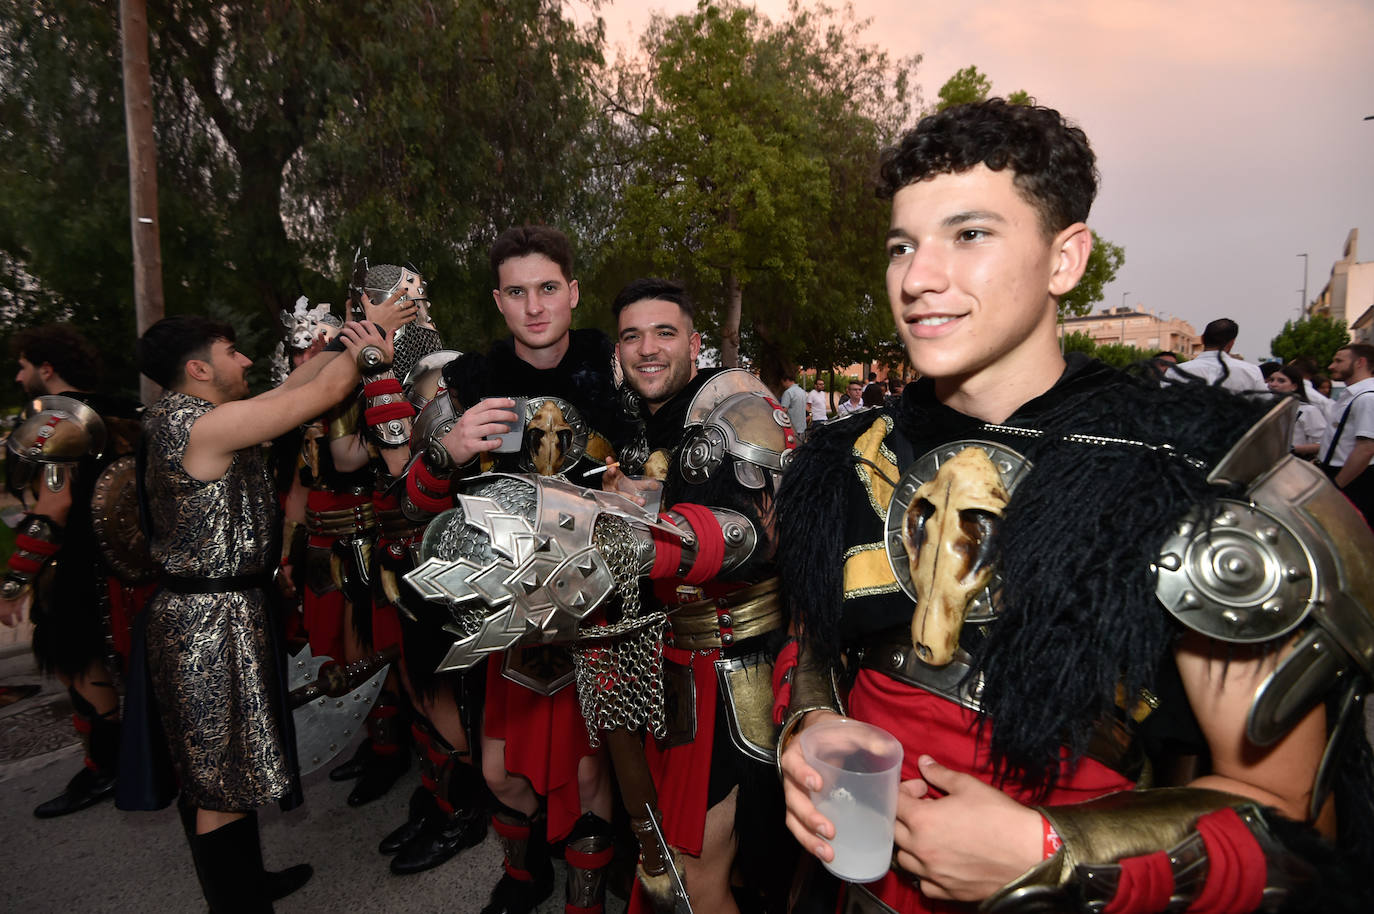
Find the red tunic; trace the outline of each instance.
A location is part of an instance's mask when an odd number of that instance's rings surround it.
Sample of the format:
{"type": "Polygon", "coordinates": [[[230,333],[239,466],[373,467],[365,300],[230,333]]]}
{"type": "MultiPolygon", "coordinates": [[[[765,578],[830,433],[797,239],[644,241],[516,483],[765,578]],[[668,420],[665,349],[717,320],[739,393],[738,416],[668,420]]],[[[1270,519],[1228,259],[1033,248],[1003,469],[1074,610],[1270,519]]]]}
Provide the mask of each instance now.
{"type": "MultiPolygon", "coordinates": [[[[849,697],[849,712],[852,717],[884,728],[903,744],[904,756],[901,777],[903,781],[921,777],[916,762],[921,754],[929,754],[939,763],[955,770],[969,773],[991,785],[993,773],[986,739],[979,739],[977,714],[932,693],[865,669],[860,671],[849,697]]],[[[1001,789],[1019,802],[1052,805],[1075,803],[1133,787],[1132,781],[1095,760],[1084,758],[1073,764],[1063,764],[1056,788],[1045,798],[1033,798],[1029,789],[1001,784],[1001,789]]],[[[974,910],[977,905],[929,900],[916,889],[910,876],[891,871],[881,880],[867,887],[900,914],[917,914],[974,910]]]]}

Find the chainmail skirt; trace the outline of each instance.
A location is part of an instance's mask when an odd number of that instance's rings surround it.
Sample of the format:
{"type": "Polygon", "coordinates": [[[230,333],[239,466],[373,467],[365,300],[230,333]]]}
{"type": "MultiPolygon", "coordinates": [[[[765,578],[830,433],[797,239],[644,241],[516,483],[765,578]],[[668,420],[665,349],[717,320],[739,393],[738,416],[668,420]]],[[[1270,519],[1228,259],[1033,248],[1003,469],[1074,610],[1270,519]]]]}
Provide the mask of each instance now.
{"type": "Polygon", "coordinates": [[[273,705],[274,672],[267,631],[267,614],[260,591],[178,595],[164,588],[150,604],[147,634],[148,663],[160,714],[185,802],[195,807],[224,812],[247,811],[285,796],[291,788],[290,771],[273,705]]]}

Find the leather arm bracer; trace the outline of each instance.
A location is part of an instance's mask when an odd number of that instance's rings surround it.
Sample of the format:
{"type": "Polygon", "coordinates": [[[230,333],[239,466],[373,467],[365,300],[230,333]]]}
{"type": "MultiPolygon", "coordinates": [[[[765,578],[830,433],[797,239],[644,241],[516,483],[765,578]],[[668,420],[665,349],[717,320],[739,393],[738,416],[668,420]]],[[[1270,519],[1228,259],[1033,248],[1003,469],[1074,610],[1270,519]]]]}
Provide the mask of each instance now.
{"type": "Polygon", "coordinates": [[[366,403],[365,420],[372,436],[380,446],[392,448],[409,445],[412,424],[415,414],[415,408],[405,397],[402,385],[392,370],[388,369],[367,379],[363,391],[366,403]]]}
{"type": "Polygon", "coordinates": [[[6,574],[0,586],[0,595],[7,599],[16,599],[25,592],[32,580],[45,565],[50,562],[61,548],[63,528],[46,515],[29,514],[21,522],[16,531],[16,549],[9,559],[6,574]]]}
{"type": "Polygon", "coordinates": [[[798,730],[808,712],[826,710],[843,715],[844,711],[833,667],[819,656],[815,646],[803,639],[796,666],[791,671],[791,695],[777,740],[777,760],[781,777],[781,757],[790,739],[798,730]]]}
{"type": "Polygon", "coordinates": [[[1103,912],[1111,904],[1125,914],[1143,910],[1182,911],[1197,903],[1205,891],[1214,906],[1218,887],[1211,880],[1249,883],[1215,908],[1204,903],[1204,909],[1277,911],[1293,891],[1313,878],[1314,868],[1284,846],[1267,824],[1268,813],[1252,800],[1226,793],[1194,787],[1119,792],[1080,804],[1037,808],[1060,836],[1064,845],[1053,855],[987,899],[979,910],[1001,914],[1059,911],[1103,912]],[[1134,905],[1121,895],[1137,863],[1148,863],[1152,872],[1154,900],[1142,908],[1140,888],[1134,887],[1134,905]],[[1219,836],[1214,824],[1230,831],[1219,836]]]}

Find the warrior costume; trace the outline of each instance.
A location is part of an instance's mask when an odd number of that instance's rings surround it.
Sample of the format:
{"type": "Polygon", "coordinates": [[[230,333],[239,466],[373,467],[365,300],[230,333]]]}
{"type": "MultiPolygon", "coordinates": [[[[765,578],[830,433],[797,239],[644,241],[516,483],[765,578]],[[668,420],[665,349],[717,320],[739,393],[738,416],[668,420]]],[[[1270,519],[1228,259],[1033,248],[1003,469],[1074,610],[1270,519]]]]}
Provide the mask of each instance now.
{"type": "MultiPolygon", "coordinates": [[[[1309,830],[1229,796],[1202,791],[1129,790],[1164,782],[1164,756],[1207,753],[1169,652],[1203,586],[1196,584],[1167,612],[1156,594],[1156,573],[1178,568],[1178,555],[1204,554],[1216,544],[1224,585],[1243,589],[1272,538],[1283,540],[1282,524],[1263,523],[1249,536],[1247,517],[1271,518],[1218,474],[1228,450],[1271,404],[1212,390],[1162,390],[1072,355],[1054,388],[1020,407],[1003,425],[989,426],[938,403],[930,380],[913,383],[895,408],[860,412],[817,433],[786,476],[779,503],[779,558],[788,604],[802,633],[802,657],[782,697],[791,701],[780,747],[808,709],[847,707],[849,715],[881,725],[904,743],[903,780],[919,777],[916,760],[922,752],[1039,807],[1065,838],[1066,847],[984,904],[991,910],[1098,910],[1118,892],[1116,911],[1180,909],[1200,896],[1208,852],[1219,871],[1227,840],[1197,842],[1214,809],[1233,805],[1271,862],[1249,860],[1247,892],[1211,909],[1249,909],[1285,903],[1359,904],[1337,875],[1309,881],[1294,891],[1310,862],[1296,865],[1275,842],[1321,846],[1309,830]],[[923,573],[914,558],[948,526],[966,558],[960,572],[969,611],[947,665],[922,663],[929,646],[913,640],[911,583],[923,573]],[[1004,512],[973,496],[943,519],[927,499],[927,484],[962,452],[984,461],[1010,494],[1004,512]],[[1162,839],[1137,817],[1078,802],[1110,795],[1162,806],[1177,800],[1176,827],[1162,839]],[[1163,891],[1140,893],[1140,859],[1164,870],[1163,891]],[[1100,832],[1143,838],[1104,851],[1100,832]],[[1193,545],[1163,550],[1166,541],[1199,532],[1193,545]]],[[[1368,747],[1360,726],[1345,727],[1333,693],[1312,698],[1327,701],[1332,738],[1322,776],[1334,781],[1343,849],[1351,855],[1369,855],[1368,747]]],[[[848,888],[845,911],[969,910],[922,896],[910,875],[893,870],[879,883],[848,888]]],[[[1251,610],[1239,599],[1218,617],[1222,633],[1292,609],[1290,593],[1251,610]]],[[[1307,578],[1302,566],[1272,577],[1288,586],[1307,578]]],[[[1332,668],[1359,673],[1343,654],[1332,668]]],[[[1320,620],[1311,631],[1334,630],[1320,620]]]]}
{"type": "Polygon", "coordinates": [[[146,639],[149,671],[185,803],[198,808],[234,812],[248,811],[279,799],[285,808],[299,801],[291,717],[284,707],[281,664],[267,590],[278,555],[277,527],[279,516],[272,478],[259,446],[239,450],[222,477],[209,483],[192,477],[182,464],[194,422],[215,408],[209,402],[184,393],[167,392],[148,411],[146,422],[148,461],[145,477],[152,522],[151,552],[164,568],[163,586],[149,603],[146,639]]]}
{"type": "MultiPolygon", "coordinates": [[[[575,483],[599,485],[599,479],[582,475],[616,453],[615,444],[631,440],[635,427],[623,409],[612,376],[613,346],[602,332],[586,329],[569,331],[569,348],[555,368],[539,370],[519,357],[510,338],[496,343],[486,355],[467,353],[447,363],[443,368],[444,391],[417,417],[414,448],[425,456],[412,467],[407,479],[407,510],[415,517],[445,509],[454,467],[440,466],[447,455],[439,441],[465,409],[488,397],[515,397],[523,414],[523,435],[519,453],[490,453],[455,471],[459,479],[490,469],[563,477],[575,483]]],[[[471,719],[477,691],[484,688],[481,729],[486,736],[505,741],[505,769],[526,778],[547,804],[547,822],[502,808],[491,819],[505,846],[507,879],[541,882],[548,876],[547,841],[597,839],[607,827],[594,816],[582,816],[578,772],[580,760],[595,753],[573,688],[573,661],[566,647],[555,645],[518,646],[489,660],[483,683],[472,684],[470,675],[460,676],[460,705],[471,719]]],[[[449,613],[429,602],[408,599],[406,605],[423,631],[405,638],[407,664],[417,688],[429,689],[454,640],[449,613]]],[[[585,861],[599,870],[610,860],[608,854],[585,861]]]]}
{"type": "MultiPolygon", "coordinates": [[[[719,579],[689,584],[679,575],[653,580],[653,604],[671,611],[663,652],[668,730],[662,739],[646,738],[645,753],[657,789],[666,842],[695,856],[702,853],[706,813],[738,786],[735,821],[740,869],[749,885],[758,886],[767,874],[785,871],[767,851],[791,846],[783,834],[769,834],[764,822],[781,830],[782,800],[772,773],[771,668],[785,626],[772,559],[772,535],[764,519],[771,509],[779,468],[789,460],[797,439],[765,387],[753,376],[738,370],[705,369],[644,420],[650,464],[667,463],[661,510],[681,512],[700,505],[730,509],[748,519],[758,539],[751,560],[719,579]],[[727,427],[747,444],[712,455],[707,430],[727,427]],[[758,487],[745,486],[735,469],[737,463],[751,463],[744,475],[758,487]]],[[[631,911],[652,909],[637,881],[631,911]]]]}
{"type": "MultiPolygon", "coordinates": [[[[116,670],[128,654],[130,626],[150,592],[146,567],[140,566],[133,552],[117,546],[140,539],[116,504],[121,481],[131,477],[132,456],[139,432],[139,405],[128,399],[89,392],[65,391],[59,396],[43,396],[41,413],[31,418],[8,439],[8,485],[27,497],[41,486],[56,492],[68,488],[71,501],[65,524],[60,528],[48,518],[31,512],[19,522],[17,550],[10,560],[6,586],[18,591],[32,585],[33,652],[42,671],[77,678],[99,660],[116,670]],[[79,453],[59,453],[78,440],[86,442],[79,453]],[[70,442],[62,425],[81,429],[70,442]],[[32,475],[30,491],[23,491],[25,480],[32,475]]],[[[34,810],[41,819],[74,811],[112,794],[118,763],[120,728],[117,713],[102,715],[73,688],[73,723],[86,749],[85,765],[62,795],[34,810]]]]}

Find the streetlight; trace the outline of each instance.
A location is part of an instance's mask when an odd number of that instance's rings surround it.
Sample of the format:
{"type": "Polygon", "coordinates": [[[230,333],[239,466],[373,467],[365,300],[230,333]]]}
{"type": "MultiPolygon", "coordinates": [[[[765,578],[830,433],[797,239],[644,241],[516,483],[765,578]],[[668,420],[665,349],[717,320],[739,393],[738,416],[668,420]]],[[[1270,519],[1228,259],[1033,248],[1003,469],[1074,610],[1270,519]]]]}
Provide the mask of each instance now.
{"type": "Polygon", "coordinates": [[[1121,338],[1121,344],[1126,346],[1126,320],[1125,316],[1126,310],[1126,300],[1131,292],[1122,292],[1122,302],[1121,311],[1122,315],[1121,322],[1122,329],[1121,338]]]}
{"type": "Polygon", "coordinates": [[[1308,253],[1302,253],[1295,255],[1304,259],[1304,283],[1302,291],[1302,297],[1299,310],[1300,318],[1305,317],[1305,311],[1307,303],[1308,275],[1308,253]]]}

